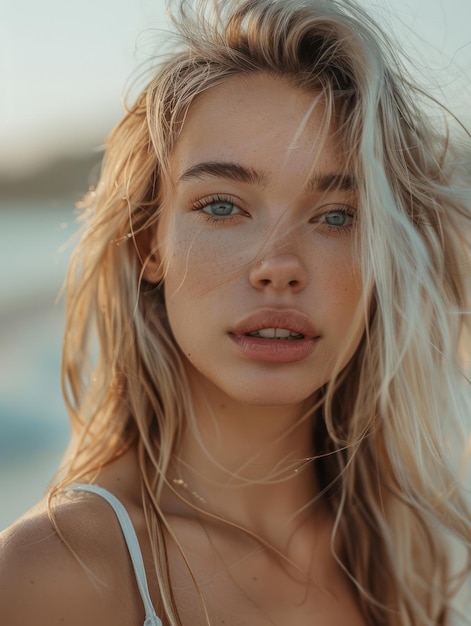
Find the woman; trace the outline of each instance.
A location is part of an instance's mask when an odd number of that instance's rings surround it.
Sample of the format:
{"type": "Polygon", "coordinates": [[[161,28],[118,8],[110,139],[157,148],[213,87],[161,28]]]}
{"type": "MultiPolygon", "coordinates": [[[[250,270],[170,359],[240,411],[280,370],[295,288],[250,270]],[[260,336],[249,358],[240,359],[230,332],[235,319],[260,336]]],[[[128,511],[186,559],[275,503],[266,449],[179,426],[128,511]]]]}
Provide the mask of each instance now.
{"type": "Polygon", "coordinates": [[[67,321],[63,357],[64,391],[75,431],[68,460],[47,499],[4,534],[0,598],[5,624],[70,624],[267,625],[446,625],[454,618],[453,597],[470,570],[471,517],[459,476],[466,410],[466,350],[469,346],[469,235],[471,211],[463,159],[424,116],[420,93],[407,80],[390,46],[369,17],[349,1],[245,0],[180,7],[180,43],[109,138],[100,182],[84,201],[84,229],[67,274],[67,321]],[[451,538],[458,549],[460,563],[451,558],[451,538]]]}

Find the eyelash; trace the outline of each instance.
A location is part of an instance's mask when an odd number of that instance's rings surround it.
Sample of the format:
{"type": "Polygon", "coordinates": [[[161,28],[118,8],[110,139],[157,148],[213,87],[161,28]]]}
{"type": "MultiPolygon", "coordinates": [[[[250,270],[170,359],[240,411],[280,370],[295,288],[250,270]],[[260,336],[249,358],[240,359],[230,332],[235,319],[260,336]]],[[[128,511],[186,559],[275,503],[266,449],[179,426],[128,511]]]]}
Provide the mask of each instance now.
{"type": "MultiPolygon", "coordinates": [[[[348,232],[352,229],[355,224],[356,218],[356,210],[347,205],[331,205],[333,208],[318,215],[310,220],[310,223],[317,223],[323,226],[333,233],[336,234],[340,234],[348,232]],[[351,220],[350,224],[340,225],[333,225],[321,220],[334,213],[341,213],[345,215],[347,219],[350,218],[351,220]]],[[[327,208],[325,204],[321,209],[327,208]]]]}
{"type": "Polygon", "coordinates": [[[190,211],[196,211],[203,215],[208,222],[216,224],[225,223],[231,221],[237,217],[244,214],[243,210],[238,205],[235,198],[222,194],[218,194],[211,196],[207,196],[203,198],[194,200],[190,204],[190,211]],[[232,215],[222,216],[217,217],[205,212],[204,209],[210,205],[217,203],[226,203],[234,205],[240,212],[232,215]]]}
{"type": "MultiPolygon", "coordinates": [[[[190,203],[190,210],[198,212],[210,223],[215,224],[228,223],[241,215],[246,214],[237,203],[236,199],[230,196],[223,194],[217,194],[194,200],[190,203]],[[231,204],[241,212],[235,214],[226,216],[222,215],[218,217],[211,215],[203,210],[212,204],[225,203],[231,204]]],[[[315,217],[309,220],[310,223],[318,223],[334,234],[341,234],[350,231],[354,226],[356,219],[356,210],[347,205],[338,205],[332,204],[332,209],[319,214],[315,217]],[[333,213],[342,213],[352,220],[350,224],[342,225],[337,225],[329,224],[320,220],[333,213]]],[[[320,210],[326,208],[330,205],[324,205],[320,210]]]]}

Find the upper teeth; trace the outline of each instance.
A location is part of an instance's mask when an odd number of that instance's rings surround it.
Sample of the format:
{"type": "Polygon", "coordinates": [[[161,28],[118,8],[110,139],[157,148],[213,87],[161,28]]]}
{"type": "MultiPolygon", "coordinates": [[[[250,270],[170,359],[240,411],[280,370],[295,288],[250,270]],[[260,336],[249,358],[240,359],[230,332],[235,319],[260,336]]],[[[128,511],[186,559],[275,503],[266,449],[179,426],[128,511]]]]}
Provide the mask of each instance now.
{"type": "Polygon", "coordinates": [[[248,333],[251,336],[256,337],[276,339],[288,339],[293,338],[298,339],[303,338],[303,335],[287,329],[277,328],[265,328],[257,331],[248,333]]]}

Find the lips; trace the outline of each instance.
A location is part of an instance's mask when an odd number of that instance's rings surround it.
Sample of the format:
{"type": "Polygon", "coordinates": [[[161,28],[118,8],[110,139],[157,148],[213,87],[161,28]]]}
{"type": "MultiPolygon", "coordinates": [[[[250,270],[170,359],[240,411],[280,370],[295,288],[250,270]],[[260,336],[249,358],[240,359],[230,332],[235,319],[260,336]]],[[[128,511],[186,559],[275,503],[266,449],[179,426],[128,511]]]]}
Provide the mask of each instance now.
{"type": "Polygon", "coordinates": [[[228,335],[244,357],[254,361],[270,363],[290,363],[303,360],[309,356],[316,348],[320,335],[305,314],[295,310],[269,310],[257,311],[240,321],[228,335]]]}
{"type": "Polygon", "coordinates": [[[309,319],[307,315],[296,310],[286,309],[282,310],[272,309],[264,309],[251,314],[239,322],[229,334],[236,335],[257,336],[267,339],[272,339],[285,338],[289,336],[295,339],[313,339],[318,337],[319,333],[309,319]]]}
{"type": "Polygon", "coordinates": [[[305,338],[301,333],[296,333],[288,329],[272,328],[265,328],[248,334],[247,336],[262,338],[266,339],[289,340],[297,340],[305,338]]]}

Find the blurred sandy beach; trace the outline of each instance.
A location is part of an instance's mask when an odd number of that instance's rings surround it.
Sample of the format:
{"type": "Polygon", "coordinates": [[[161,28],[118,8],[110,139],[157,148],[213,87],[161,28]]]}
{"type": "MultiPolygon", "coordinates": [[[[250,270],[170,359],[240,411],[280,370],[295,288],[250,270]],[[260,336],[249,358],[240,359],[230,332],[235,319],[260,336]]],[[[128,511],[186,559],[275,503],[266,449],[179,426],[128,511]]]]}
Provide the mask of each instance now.
{"type": "Polygon", "coordinates": [[[73,204],[58,208],[32,203],[3,201],[0,205],[0,243],[1,257],[0,288],[0,530],[8,525],[40,499],[59,464],[68,439],[69,426],[60,391],[60,357],[63,321],[63,304],[56,302],[64,275],[69,252],[60,250],[75,230],[73,204]]]}

